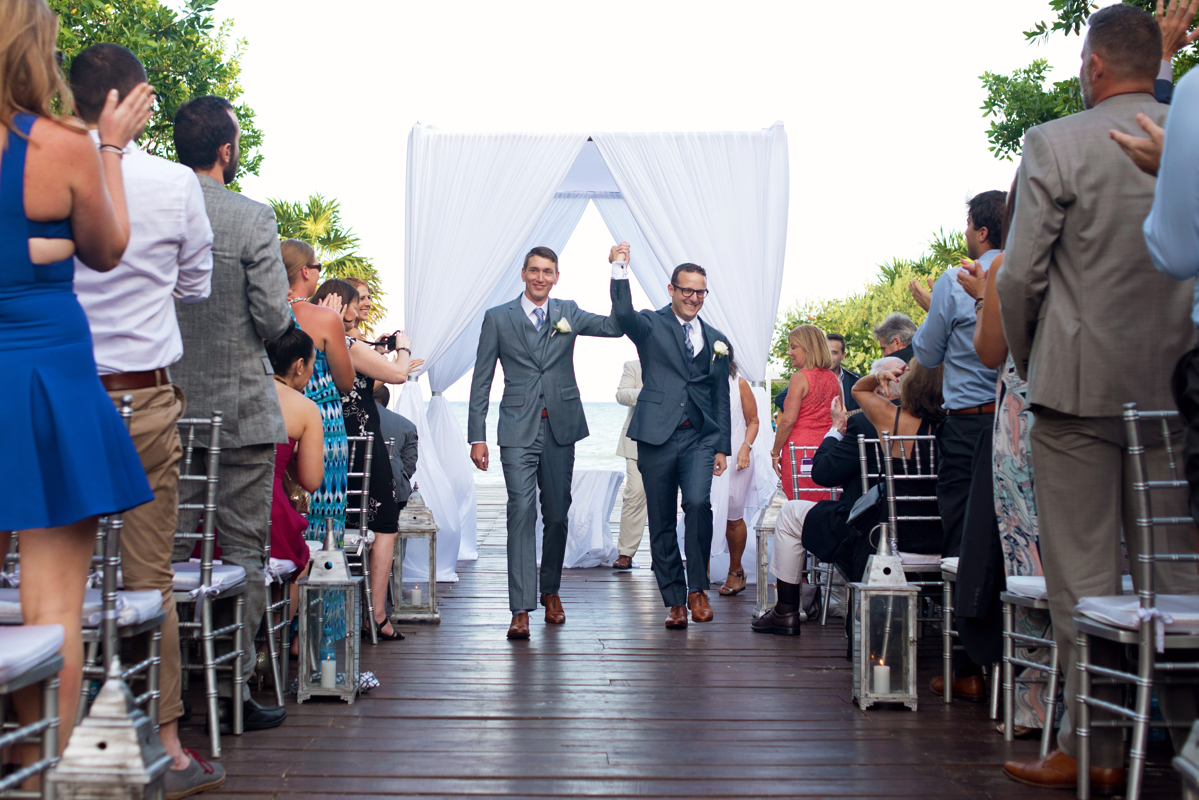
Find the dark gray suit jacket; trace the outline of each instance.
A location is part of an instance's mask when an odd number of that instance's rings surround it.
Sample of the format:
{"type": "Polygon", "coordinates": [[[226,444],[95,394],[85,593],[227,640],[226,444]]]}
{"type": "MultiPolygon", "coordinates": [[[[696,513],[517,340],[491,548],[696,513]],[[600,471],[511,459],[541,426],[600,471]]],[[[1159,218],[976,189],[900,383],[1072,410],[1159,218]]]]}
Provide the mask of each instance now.
{"type": "MultiPolygon", "coordinates": [[[[662,445],[683,421],[684,410],[688,397],[698,407],[704,418],[701,435],[716,453],[731,455],[730,399],[727,355],[713,357],[707,370],[701,376],[693,377],[682,329],[670,306],[654,311],[634,311],[628,279],[611,281],[613,312],[623,331],[637,347],[642,370],[643,387],[639,395],[628,430],[629,438],[652,445],[662,445]]],[[[727,336],[700,318],[706,349],[711,352],[716,341],[728,342],[727,336]]]]}
{"type": "Polygon", "coordinates": [[[215,410],[223,411],[222,448],[287,442],[287,435],[263,341],[280,336],[292,322],[287,297],[289,286],[272,208],[228,190],[209,176],[199,175],[206,208],[214,234],[211,296],[204,302],[193,304],[175,303],[184,350],[181,360],[171,367],[172,381],[183,389],[187,397],[187,417],[207,417],[215,410]]]}
{"type": "Polygon", "coordinates": [[[401,504],[405,504],[411,495],[412,489],[410,480],[416,469],[418,457],[418,436],[416,426],[411,421],[380,404],[375,403],[379,410],[381,430],[384,440],[393,439],[394,443],[390,453],[390,462],[395,484],[396,499],[401,504]]]}
{"type": "Polygon", "coordinates": [[[549,426],[556,442],[562,446],[571,445],[589,434],[574,371],[573,356],[575,342],[578,336],[618,338],[622,333],[614,317],[604,317],[581,310],[574,301],[550,298],[547,302],[548,315],[536,348],[531,345],[526,329],[533,330],[532,322],[525,315],[519,295],[515,300],[488,310],[484,316],[473,375],[468,423],[468,442],[486,442],[485,422],[497,358],[503,366],[504,392],[500,405],[498,444],[502,447],[527,447],[533,443],[537,435],[543,409],[547,411],[549,426]],[[569,324],[570,332],[554,332],[561,319],[569,324]]]}

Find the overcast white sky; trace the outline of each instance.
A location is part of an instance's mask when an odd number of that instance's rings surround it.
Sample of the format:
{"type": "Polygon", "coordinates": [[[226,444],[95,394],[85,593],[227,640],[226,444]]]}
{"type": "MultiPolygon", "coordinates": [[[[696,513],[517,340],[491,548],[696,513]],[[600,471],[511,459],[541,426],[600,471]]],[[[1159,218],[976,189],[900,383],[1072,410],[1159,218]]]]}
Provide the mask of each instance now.
{"type": "MultiPolygon", "coordinates": [[[[520,130],[749,130],[784,121],[790,148],[790,203],[786,266],[780,309],[802,299],[837,297],[862,287],[882,261],[921,253],[933,230],[963,227],[966,200],[979,191],[1008,188],[1017,165],[991,156],[979,108],[985,96],[978,78],[984,71],[1009,72],[1040,56],[1049,60],[1055,81],[1077,73],[1081,39],[1059,36],[1047,44],[1028,46],[1021,32],[1051,15],[1048,0],[937,3],[756,1],[752,3],[645,0],[490,2],[362,0],[219,0],[217,14],[236,20],[235,35],[248,40],[241,81],[266,139],[262,174],[242,182],[250,197],[300,200],[317,191],[341,201],[344,216],[383,275],[392,326],[402,327],[405,156],[408,131],[416,121],[450,130],[491,131],[520,130]]],[[[608,312],[606,253],[612,240],[592,205],[561,256],[562,280],[554,292],[596,312],[608,312]]],[[[575,355],[583,399],[612,401],[623,361],[637,357],[628,340],[581,340],[575,355]]],[[[468,376],[446,394],[451,399],[466,399],[468,376]]]]}

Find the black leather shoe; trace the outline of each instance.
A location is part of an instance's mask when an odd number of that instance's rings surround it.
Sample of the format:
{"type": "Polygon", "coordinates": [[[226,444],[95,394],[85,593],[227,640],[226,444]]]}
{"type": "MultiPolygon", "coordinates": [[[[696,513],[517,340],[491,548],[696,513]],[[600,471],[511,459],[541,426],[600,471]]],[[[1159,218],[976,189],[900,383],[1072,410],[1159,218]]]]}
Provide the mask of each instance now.
{"type": "MultiPolygon", "coordinates": [[[[251,699],[245,701],[243,705],[243,726],[245,731],[264,730],[280,726],[285,720],[287,715],[285,709],[281,706],[263,706],[251,699]]],[[[232,734],[232,707],[231,700],[227,698],[219,698],[218,715],[221,734],[232,734]]]]}
{"type": "Polygon", "coordinates": [[[797,636],[801,634],[800,617],[798,611],[785,614],[780,613],[773,607],[771,610],[761,617],[751,622],[751,627],[754,632],[772,634],[797,636]]]}

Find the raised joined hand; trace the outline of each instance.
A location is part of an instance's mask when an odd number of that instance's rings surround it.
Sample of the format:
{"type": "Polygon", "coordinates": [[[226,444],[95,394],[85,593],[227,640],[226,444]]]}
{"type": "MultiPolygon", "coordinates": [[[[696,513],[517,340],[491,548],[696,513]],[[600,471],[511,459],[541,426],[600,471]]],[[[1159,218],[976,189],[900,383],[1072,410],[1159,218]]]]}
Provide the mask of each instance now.
{"type": "Polygon", "coordinates": [[[629,262],[630,252],[630,246],[628,242],[622,242],[612,247],[609,254],[609,264],[618,261],[629,262]]]}
{"type": "Polygon", "coordinates": [[[119,93],[115,88],[109,92],[98,121],[98,128],[101,144],[114,145],[123,149],[131,141],[141,134],[151,116],[154,96],[152,87],[147,83],[141,83],[133,88],[126,96],[123,101],[119,101],[119,93]]]}

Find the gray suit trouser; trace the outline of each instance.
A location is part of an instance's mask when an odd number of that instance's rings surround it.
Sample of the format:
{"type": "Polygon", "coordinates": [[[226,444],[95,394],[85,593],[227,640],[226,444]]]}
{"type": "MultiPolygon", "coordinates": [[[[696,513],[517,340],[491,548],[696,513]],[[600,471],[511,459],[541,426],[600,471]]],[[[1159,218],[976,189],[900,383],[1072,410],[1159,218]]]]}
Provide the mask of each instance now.
{"type": "MultiPolygon", "coordinates": [[[[255,649],[253,641],[265,613],[267,593],[262,571],[265,565],[265,552],[268,541],[275,455],[275,444],[262,444],[221,450],[216,517],[217,544],[221,549],[221,562],[243,567],[246,571],[245,614],[246,635],[243,641],[242,668],[247,680],[245,695],[248,699],[248,681],[255,667],[255,649]]],[[[203,503],[205,483],[184,480],[180,485],[180,503],[203,503]]],[[[233,623],[232,602],[219,602],[214,607],[214,626],[219,627],[233,623]]],[[[194,548],[194,541],[176,542],[174,561],[187,560],[194,548]]],[[[180,515],[181,530],[195,531],[200,517],[195,512],[180,515]]],[[[232,695],[232,684],[227,672],[218,673],[220,695],[227,698],[232,695]]],[[[193,458],[205,459],[205,451],[197,447],[193,458]]]]}
{"type": "MultiPolygon", "coordinates": [[[[1062,752],[1077,758],[1073,721],[1077,712],[1076,635],[1072,625],[1075,607],[1081,597],[1118,595],[1122,572],[1121,531],[1122,522],[1130,561],[1134,566],[1139,553],[1134,496],[1123,421],[1120,417],[1084,418],[1039,408],[1030,434],[1040,532],[1039,544],[1059,660],[1066,676],[1065,701],[1068,709],[1057,739],[1062,752]]],[[[1122,734],[1117,728],[1091,727],[1091,766],[1107,768],[1123,767],[1122,734]]],[[[1158,593],[1193,594],[1199,591],[1199,579],[1192,564],[1158,564],[1155,569],[1155,588],[1158,593]]],[[[1196,714],[1195,688],[1157,686],[1159,704],[1167,720],[1189,724],[1196,714]]],[[[1150,480],[1165,480],[1170,469],[1157,422],[1140,426],[1150,480]]],[[[1193,552],[1195,545],[1189,530],[1175,526],[1156,529],[1154,547],[1160,553],[1193,552]]],[[[1180,491],[1157,491],[1152,496],[1154,516],[1188,516],[1188,498],[1180,491]]],[[[1091,663],[1112,668],[1120,666],[1121,648],[1092,636],[1091,663]]],[[[1092,695],[1112,703],[1122,703],[1123,688],[1092,683],[1092,695]]],[[[1170,660],[1195,661],[1195,654],[1172,649],[1167,656],[1170,660]]],[[[1175,748],[1181,749],[1187,730],[1173,729],[1175,748]]],[[[1092,708],[1092,721],[1111,719],[1107,713],[1092,708]]]]}
{"type": "Polygon", "coordinates": [[[507,547],[509,598],[512,613],[536,610],[538,602],[538,574],[536,562],[536,491],[539,487],[544,530],[540,576],[540,593],[556,594],[559,590],[568,532],[568,514],[571,501],[571,485],[574,461],[574,445],[557,445],[546,418],[542,418],[535,441],[529,447],[501,447],[500,458],[507,490],[507,547]]]}

